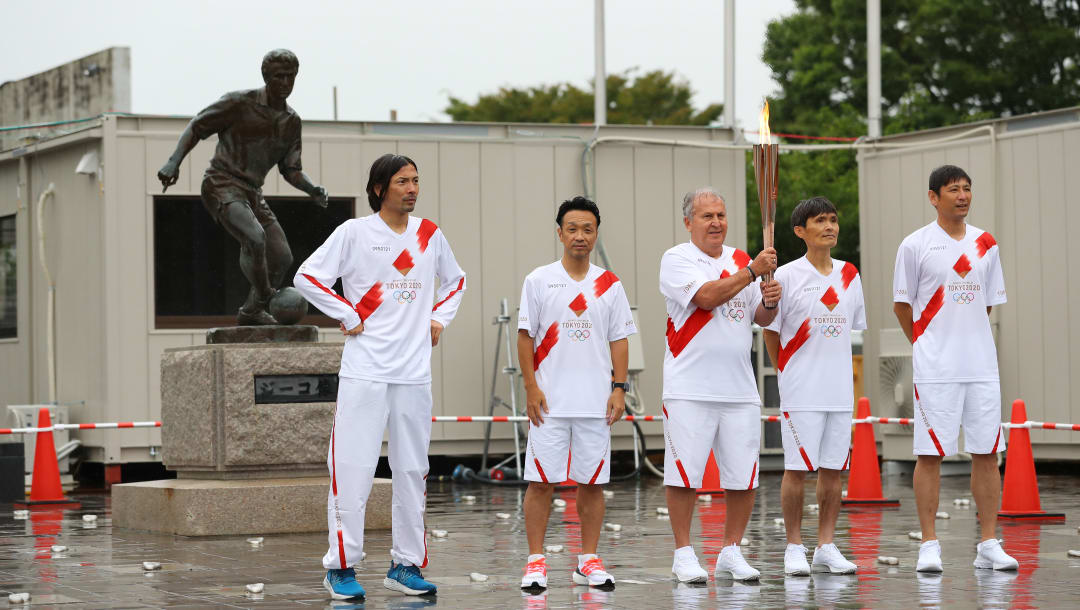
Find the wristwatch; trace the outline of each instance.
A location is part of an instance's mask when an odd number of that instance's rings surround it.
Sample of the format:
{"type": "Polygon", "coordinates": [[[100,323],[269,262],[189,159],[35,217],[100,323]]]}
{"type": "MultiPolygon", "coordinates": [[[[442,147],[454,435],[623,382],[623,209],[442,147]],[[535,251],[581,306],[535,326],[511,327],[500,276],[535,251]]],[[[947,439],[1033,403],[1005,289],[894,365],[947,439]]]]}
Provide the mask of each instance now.
{"type": "Polygon", "coordinates": [[[628,390],[628,383],[622,382],[612,382],[612,390],[618,389],[622,389],[624,392],[628,390]]]}

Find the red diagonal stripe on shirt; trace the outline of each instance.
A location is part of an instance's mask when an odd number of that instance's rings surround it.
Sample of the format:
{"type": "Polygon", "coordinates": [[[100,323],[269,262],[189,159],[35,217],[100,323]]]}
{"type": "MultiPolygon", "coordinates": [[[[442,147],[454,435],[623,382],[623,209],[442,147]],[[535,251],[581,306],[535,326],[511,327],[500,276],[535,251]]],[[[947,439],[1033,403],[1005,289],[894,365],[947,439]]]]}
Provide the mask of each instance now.
{"type": "Polygon", "coordinates": [[[430,239],[438,227],[435,223],[427,219],[423,219],[416,233],[419,249],[421,253],[425,252],[429,244],[430,239]]]}
{"type": "Polygon", "coordinates": [[[558,342],[559,334],[558,322],[554,322],[547,330],[544,337],[535,352],[533,367],[535,372],[538,369],[541,363],[547,356],[554,345],[558,342]]]}
{"type": "Polygon", "coordinates": [[[733,260],[739,270],[747,266],[752,260],[750,256],[744,251],[740,249],[736,248],[733,254],[733,260]]]}
{"type": "Polygon", "coordinates": [[[827,290],[822,296],[820,300],[828,309],[830,312],[834,310],[839,301],[837,294],[833,286],[830,285],[827,290]]]}
{"type": "Polygon", "coordinates": [[[594,293],[597,298],[601,297],[613,284],[619,281],[619,279],[615,274],[610,271],[606,271],[594,281],[594,293]]]}
{"type": "Polygon", "coordinates": [[[381,305],[383,296],[381,283],[376,282],[364,295],[357,304],[355,308],[362,321],[367,320],[377,308],[381,305]]]}
{"type": "Polygon", "coordinates": [[[694,337],[710,320],[712,316],[711,310],[706,310],[697,308],[689,317],[680,329],[676,330],[670,316],[667,321],[667,343],[673,357],[677,357],[681,352],[694,337]]]}
{"type": "Polygon", "coordinates": [[[452,298],[452,297],[463,289],[464,277],[459,280],[457,287],[450,292],[446,297],[437,303],[435,305],[432,310],[433,312],[439,308],[442,305],[452,298]]]}
{"type": "Polygon", "coordinates": [[[944,285],[940,285],[923,310],[919,319],[913,325],[912,334],[914,343],[925,331],[928,325],[941,309],[944,303],[944,285]]]}
{"type": "Polygon", "coordinates": [[[989,232],[983,232],[975,241],[977,249],[978,255],[981,259],[993,246],[998,245],[995,239],[989,232]]]}
{"type": "Polygon", "coordinates": [[[331,289],[325,286],[312,276],[307,274],[300,274],[305,278],[321,290],[337,299],[352,309],[353,305],[346,299],[331,289]]]}
{"type": "Polygon", "coordinates": [[[842,269],[841,274],[844,289],[847,290],[852,281],[854,280],[858,273],[857,268],[851,262],[846,262],[842,269]]]}
{"type": "Polygon", "coordinates": [[[805,319],[787,345],[780,345],[779,362],[777,363],[778,369],[782,372],[793,354],[806,343],[810,336],[810,318],[805,319]]]}
{"type": "Polygon", "coordinates": [[[972,269],[969,259],[962,253],[952,268],[963,279],[972,269]]]}

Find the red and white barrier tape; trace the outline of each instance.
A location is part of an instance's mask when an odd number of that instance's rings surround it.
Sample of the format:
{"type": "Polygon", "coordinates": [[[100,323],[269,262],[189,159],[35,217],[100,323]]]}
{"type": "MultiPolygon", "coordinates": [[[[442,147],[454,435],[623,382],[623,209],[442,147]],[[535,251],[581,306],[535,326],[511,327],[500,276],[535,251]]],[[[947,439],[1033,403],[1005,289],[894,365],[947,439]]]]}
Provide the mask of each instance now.
{"type": "MultiPolygon", "coordinates": [[[[161,427],[161,421],[137,422],[85,423],[77,424],[55,424],[50,427],[39,428],[35,427],[21,428],[0,428],[0,435],[13,434],[27,434],[59,430],[115,429],[161,427]]],[[[437,423],[466,422],[528,422],[528,416],[432,416],[431,421],[437,423]]],[[[1080,431],[1080,424],[1029,421],[1017,424],[1005,422],[1001,425],[1005,428],[1019,428],[1076,431],[1080,431]]],[[[868,417],[860,419],[852,419],[853,424],[869,423],[874,424],[889,424],[912,425],[914,420],[909,418],[868,417]]],[[[621,418],[622,421],[640,421],[649,422],[662,421],[662,416],[654,415],[626,415],[621,418]]],[[[767,422],[780,422],[780,415],[762,415],[761,420],[767,422]]]]}
{"type": "Polygon", "coordinates": [[[1008,428],[1046,429],[1051,430],[1059,430],[1080,431],[1080,424],[1056,423],[1032,421],[1031,420],[1016,424],[1010,422],[1002,423],[1003,427],[1008,428]]]}
{"type": "Polygon", "coordinates": [[[55,424],[49,427],[11,428],[0,428],[0,435],[7,434],[34,433],[61,430],[117,429],[130,428],[162,427],[161,421],[148,421],[144,422],[122,422],[100,423],[64,424],[55,424]]]}

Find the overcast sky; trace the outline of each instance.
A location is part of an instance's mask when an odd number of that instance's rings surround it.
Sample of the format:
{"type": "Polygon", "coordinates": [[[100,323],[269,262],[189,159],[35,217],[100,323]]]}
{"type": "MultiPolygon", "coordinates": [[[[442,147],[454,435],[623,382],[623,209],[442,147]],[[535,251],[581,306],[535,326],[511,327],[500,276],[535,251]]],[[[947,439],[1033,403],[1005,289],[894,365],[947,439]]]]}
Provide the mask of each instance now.
{"type": "MultiPolygon", "coordinates": [[[[304,119],[332,119],[332,86],[338,86],[340,120],[387,120],[392,108],[403,121],[448,121],[443,111],[449,94],[469,100],[503,86],[524,86],[569,81],[585,88],[593,75],[593,0],[480,0],[391,2],[309,0],[305,2],[175,0],[171,2],[103,0],[92,2],[38,0],[5,6],[6,26],[0,41],[0,82],[24,78],[110,46],[131,47],[133,112],[155,114],[193,114],[227,91],[261,86],[259,67],[263,53],[282,46],[296,52],[302,65],[290,103],[304,119]]],[[[723,18],[721,0],[654,1],[606,0],[607,68],[610,74],[630,68],[675,70],[691,83],[696,109],[723,100],[723,18]]],[[[741,0],[736,5],[736,121],[753,132],[761,97],[776,89],[760,57],[766,23],[794,11],[793,0],[741,0]]]]}

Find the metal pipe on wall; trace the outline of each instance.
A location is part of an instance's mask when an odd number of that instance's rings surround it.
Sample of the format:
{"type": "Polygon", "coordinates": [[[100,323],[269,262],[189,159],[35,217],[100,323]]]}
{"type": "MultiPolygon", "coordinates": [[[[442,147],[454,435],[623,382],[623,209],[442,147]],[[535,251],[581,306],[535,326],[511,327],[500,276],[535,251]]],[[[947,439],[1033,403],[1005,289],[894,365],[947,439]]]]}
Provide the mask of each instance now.
{"type": "Polygon", "coordinates": [[[55,286],[47,264],[45,247],[46,243],[46,235],[43,220],[43,214],[45,202],[49,197],[54,195],[55,189],[54,183],[50,183],[46,189],[39,195],[37,210],[37,224],[39,255],[40,262],[46,279],[47,289],[46,345],[47,353],[49,404],[56,404],[57,398],[55,339],[55,286]]]}
{"type": "Polygon", "coordinates": [[[881,95],[881,33],[880,0],[867,0],[867,27],[868,109],[868,137],[873,138],[878,138],[882,136],[881,95]]]}
{"type": "Polygon", "coordinates": [[[607,106],[606,91],[605,45],[604,38],[604,0],[594,0],[595,11],[594,26],[595,65],[594,106],[594,123],[598,126],[607,124],[606,113],[607,106]]]}

